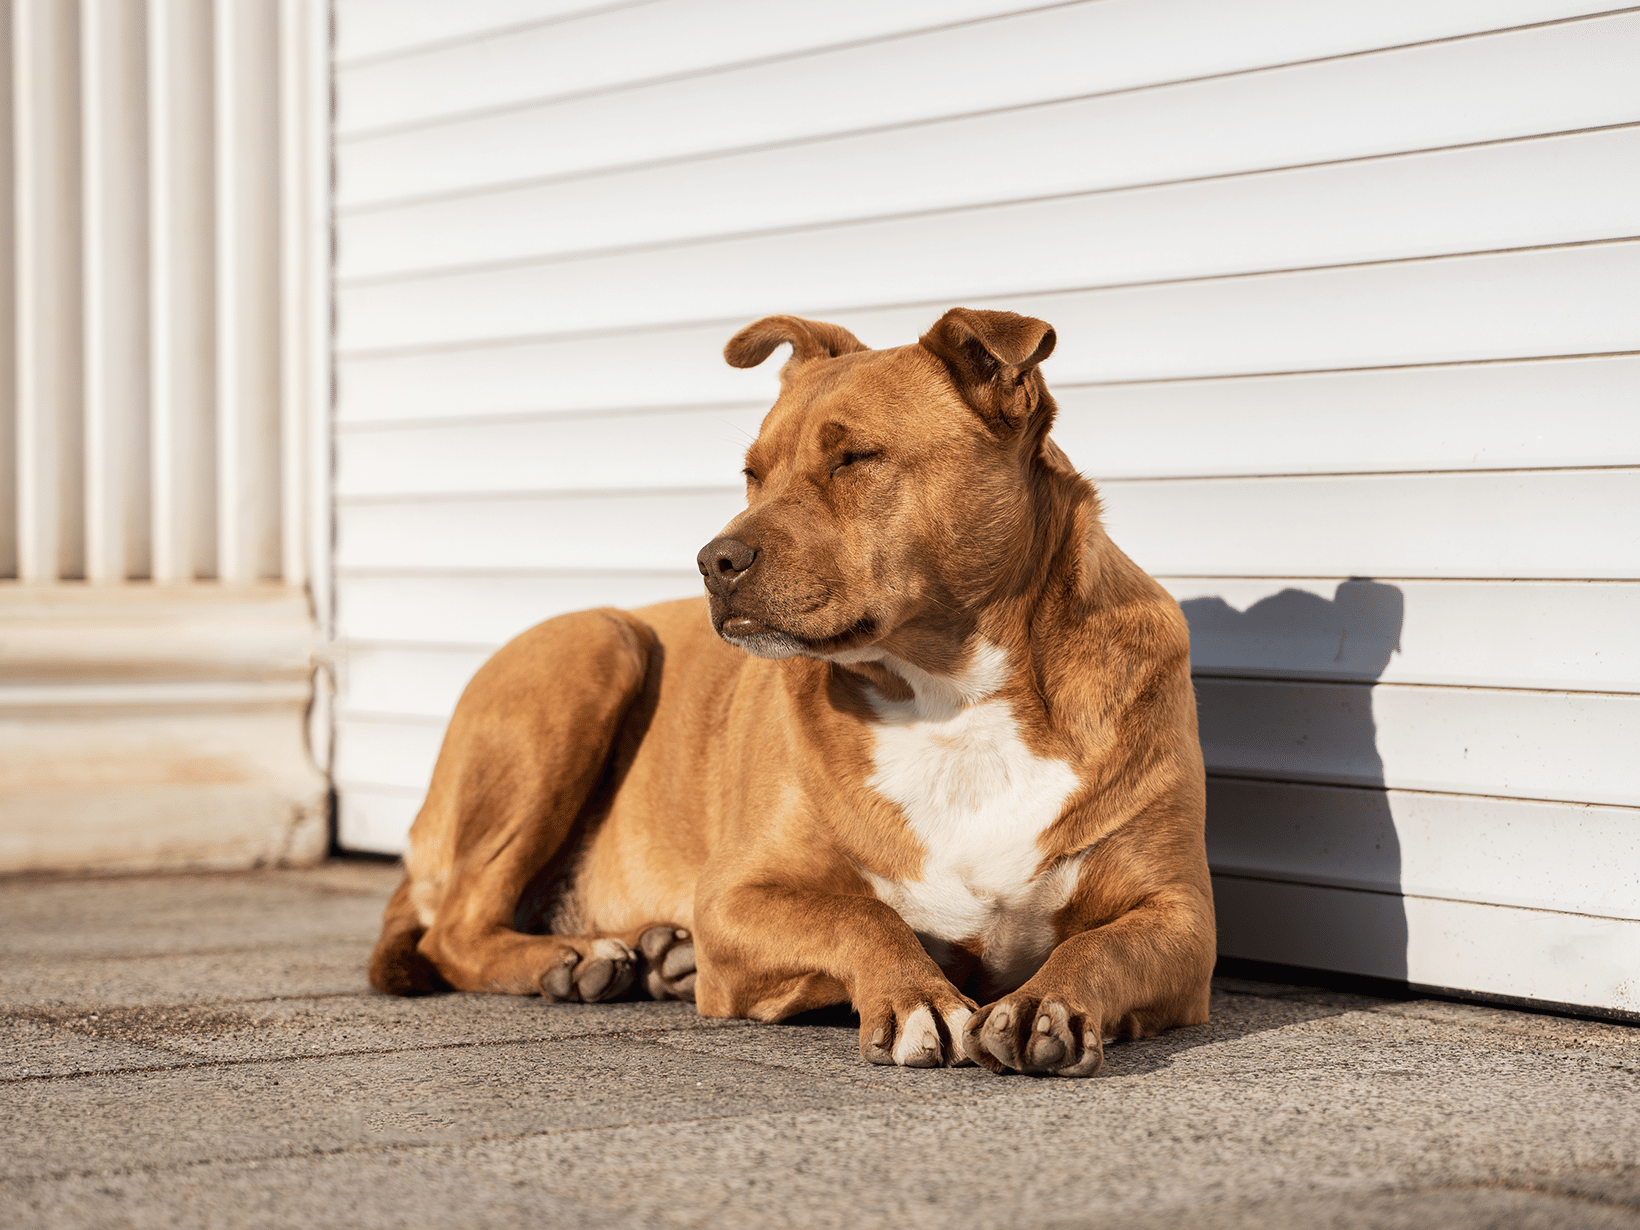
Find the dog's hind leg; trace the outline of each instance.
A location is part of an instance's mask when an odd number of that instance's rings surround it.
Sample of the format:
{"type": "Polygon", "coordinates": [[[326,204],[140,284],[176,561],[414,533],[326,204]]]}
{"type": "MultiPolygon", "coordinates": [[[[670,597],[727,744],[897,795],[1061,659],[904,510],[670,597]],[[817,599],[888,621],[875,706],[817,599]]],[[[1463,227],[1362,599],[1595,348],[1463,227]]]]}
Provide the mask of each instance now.
{"type": "Polygon", "coordinates": [[[369,962],[369,981],[377,991],[405,996],[428,994],[448,987],[430,961],[420,953],[417,946],[426,929],[411,898],[412,879],[407,875],[393,895],[384,911],[382,931],[369,962]]]}
{"type": "MultiPolygon", "coordinates": [[[[415,949],[452,988],[598,1001],[624,992],[637,975],[638,958],[629,945],[615,937],[531,935],[514,930],[514,912],[522,891],[564,843],[584,806],[604,780],[613,747],[629,714],[658,671],[658,641],[646,624],[624,613],[607,609],[560,617],[524,633],[497,653],[474,677],[457,706],[441,748],[425,804],[412,831],[406,899],[424,930],[415,949]]],[[[391,947],[390,931],[399,915],[390,910],[381,945],[391,947]]]]}

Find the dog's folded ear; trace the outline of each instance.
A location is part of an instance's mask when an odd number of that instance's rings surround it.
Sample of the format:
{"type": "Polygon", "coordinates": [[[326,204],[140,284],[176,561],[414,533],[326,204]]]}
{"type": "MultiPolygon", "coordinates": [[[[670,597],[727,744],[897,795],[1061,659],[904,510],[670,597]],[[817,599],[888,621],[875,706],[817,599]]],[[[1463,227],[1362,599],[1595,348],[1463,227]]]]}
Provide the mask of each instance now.
{"type": "Polygon", "coordinates": [[[948,311],[919,339],[920,345],[938,357],[947,367],[961,395],[995,431],[1015,429],[1029,419],[1045,392],[1039,377],[1030,378],[1039,364],[1050,356],[1057,340],[1053,328],[1042,320],[1010,312],[954,308],[948,311]]]}
{"type": "Polygon", "coordinates": [[[778,314],[763,318],[745,327],[735,334],[725,346],[724,357],[730,365],[741,369],[759,365],[781,345],[790,344],[793,351],[788,366],[869,349],[847,330],[837,325],[778,314]]]}

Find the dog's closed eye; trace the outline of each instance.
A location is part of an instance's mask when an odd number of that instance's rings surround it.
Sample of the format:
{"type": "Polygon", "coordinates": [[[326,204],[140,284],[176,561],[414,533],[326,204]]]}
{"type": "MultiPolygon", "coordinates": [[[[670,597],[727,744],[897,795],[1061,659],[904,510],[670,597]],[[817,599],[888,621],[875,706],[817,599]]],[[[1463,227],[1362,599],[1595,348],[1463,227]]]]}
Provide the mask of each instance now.
{"type": "Polygon", "coordinates": [[[863,449],[844,452],[832,472],[834,476],[840,471],[846,470],[859,464],[882,456],[881,450],[869,449],[863,449]]]}

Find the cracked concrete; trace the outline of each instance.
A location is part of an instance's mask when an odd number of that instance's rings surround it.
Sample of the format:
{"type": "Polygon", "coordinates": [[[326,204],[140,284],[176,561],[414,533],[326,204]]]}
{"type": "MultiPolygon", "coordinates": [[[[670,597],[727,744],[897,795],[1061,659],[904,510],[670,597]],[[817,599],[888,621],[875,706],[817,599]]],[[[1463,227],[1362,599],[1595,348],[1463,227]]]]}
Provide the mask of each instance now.
{"type": "Polygon", "coordinates": [[[0,1203],[8,1225],[51,1227],[831,1227],[1167,1228],[1640,1227],[1640,1027],[1430,1000],[1400,1000],[1226,978],[1216,981],[1212,1024],[1110,1049],[1102,1075],[1083,1083],[872,1067],[859,1061],[853,1028],[831,1021],[778,1027],[702,1020],[680,1004],[548,1005],[538,1000],[454,995],[402,1002],[369,993],[362,968],[396,869],[360,861],[302,871],[80,880],[8,880],[0,890],[0,1203]]]}

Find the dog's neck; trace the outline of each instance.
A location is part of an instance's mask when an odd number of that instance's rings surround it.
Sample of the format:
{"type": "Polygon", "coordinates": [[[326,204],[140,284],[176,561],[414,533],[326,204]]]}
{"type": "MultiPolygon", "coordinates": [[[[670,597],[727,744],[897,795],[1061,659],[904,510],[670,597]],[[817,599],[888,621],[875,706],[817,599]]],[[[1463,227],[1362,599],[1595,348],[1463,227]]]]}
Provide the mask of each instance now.
{"type": "Polygon", "coordinates": [[[978,704],[1004,688],[1013,677],[1026,676],[1029,685],[1011,690],[1022,696],[1037,695],[1044,708],[1052,708],[1038,660],[1072,625],[1086,621],[1097,608],[1126,601],[1132,564],[1112,546],[1101,527],[1099,501],[1093,486],[1068,466],[1045,462],[1035,465],[998,570],[964,602],[952,596],[868,648],[830,656],[832,661],[882,699],[895,704],[912,701],[935,712],[978,704]]]}

